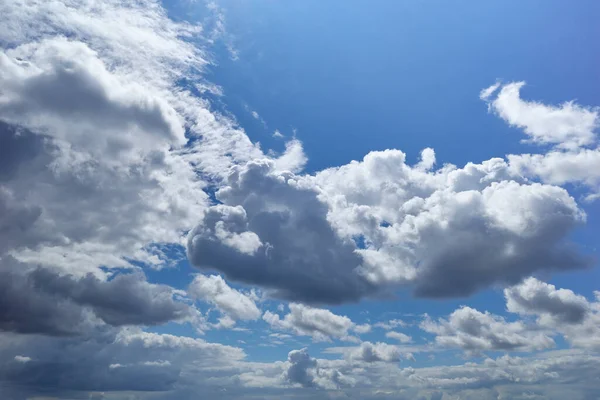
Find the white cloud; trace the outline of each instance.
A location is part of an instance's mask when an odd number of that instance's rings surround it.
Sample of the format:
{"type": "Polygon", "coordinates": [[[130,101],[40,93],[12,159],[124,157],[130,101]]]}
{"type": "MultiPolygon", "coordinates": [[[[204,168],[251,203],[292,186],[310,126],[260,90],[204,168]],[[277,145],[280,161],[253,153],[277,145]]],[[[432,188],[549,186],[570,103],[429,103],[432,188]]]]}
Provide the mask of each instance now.
{"type": "Polygon", "coordinates": [[[16,355],[14,358],[14,360],[20,363],[26,363],[31,361],[32,359],[29,357],[20,355],[16,355]]]}
{"type": "Polygon", "coordinates": [[[301,141],[294,139],[287,142],[285,150],[283,154],[279,157],[275,159],[275,165],[278,170],[285,171],[298,172],[302,170],[307,162],[307,158],[304,152],[301,141]]]}
{"type": "Polygon", "coordinates": [[[436,322],[428,318],[423,321],[420,326],[424,331],[434,334],[436,343],[441,346],[462,349],[470,353],[477,353],[481,351],[529,351],[545,349],[553,347],[555,343],[552,338],[531,326],[528,326],[521,321],[509,322],[502,317],[493,315],[487,312],[483,313],[469,307],[464,306],[451,313],[448,319],[440,319],[436,322]]]}
{"type": "Polygon", "coordinates": [[[350,360],[357,361],[363,361],[368,363],[373,362],[399,362],[404,355],[399,347],[380,342],[376,343],[366,342],[362,342],[359,347],[354,348],[348,353],[346,355],[350,360]]]}
{"type": "Polygon", "coordinates": [[[271,327],[275,329],[291,331],[298,335],[303,335],[310,336],[316,341],[331,341],[331,339],[337,339],[353,341],[358,340],[349,334],[349,330],[356,330],[357,327],[349,317],[337,315],[328,310],[309,307],[302,304],[291,303],[289,306],[290,312],[281,318],[276,314],[266,311],[262,317],[271,327]]]}
{"type": "Polygon", "coordinates": [[[551,106],[536,102],[523,100],[520,96],[520,91],[526,82],[513,82],[502,86],[498,94],[492,101],[488,99],[497,88],[491,87],[482,92],[482,99],[489,100],[491,109],[512,126],[522,128],[529,137],[531,142],[538,144],[554,144],[562,148],[572,149],[594,143],[596,139],[595,131],[599,122],[597,109],[587,108],[572,102],[567,102],[559,106],[551,106]]]}
{"type": "Polygon", "coordinates": [[[479,164],[468,163],[463,169],[448,165],[431,172],[407,165],[405,154],[397,150],[388,150],[380,152],[371,152],[361,161],[319,172],[314,179],[330,207],[329,219],[340,235],[348,239],[361,237],[366,248],[357,250],[364,262],[360,272],[379,288],[397,284],[414,285],[417,295],[435,297],[464,296],[495,283],[513,283],[537,270],[567,269],[585,265],[585,261],[571,250],[565,241],[567,233],[585,220],[585,215],[566,190],[551,185],[529,184],[513,176],[505,160],[492,159],[479,164]]]}
{"type": "Polygon", "coordinates": [[[511,170],[515,173],[523,176],[541,180],[547,183],[557,185],[563,185],[569,183],[573,183],[586,185],[592,190],[592,194],[589,195],[591,200],[600,190],[600,149],[586,149],[585,148],[572,151],[553,151],[543,154],[529,154],[507,155],[511,170]]]}
{"type": "Polygon", "coordinates": [[[408,343],[412,342],[412,338],[410,336],[400,332],[392,331],[388,331],[390,332],[386,332],[385,336],[388,338],[396,340],[400,342],[401,343],[408,343]]]}
{"type": "Polygon", "coordinates": [[[230,288],[221,276],[215,275],[206,276],[204,275],[196,275],[188,288],[188,292],[192,297],[197,298],[215,305],[221,312],[236,320],[255,320],[259,318],[261,313],[254,301],[247,295],[237,290],[230,288]]]}

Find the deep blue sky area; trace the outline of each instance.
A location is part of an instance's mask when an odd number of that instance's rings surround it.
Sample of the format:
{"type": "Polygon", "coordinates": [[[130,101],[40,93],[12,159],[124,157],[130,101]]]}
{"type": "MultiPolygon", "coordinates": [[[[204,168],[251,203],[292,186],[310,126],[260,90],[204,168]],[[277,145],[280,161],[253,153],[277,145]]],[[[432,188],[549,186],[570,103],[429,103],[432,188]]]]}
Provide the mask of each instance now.
{"type": "Polygon", "coordinates": [[[348,2],[296,1],[224,1],[223,5],[233,43],[239,52],[239,59],[232,61],[227,52],[216,53],[217,65],[211,69],[211,79],[225,88],[225,102],[252,138],[267,147],[275,146],[269,134],[276,128],[288,136],[295,127],[309,157],[308,172],[360,159],[369,151],[396,147],[406,152],[409,160],[415,160],[423,147],[434,147],[439,163],[449,162],[461,165],[469,161],[479,161],[513,152],[537,151],[519,144],[522,133],[486,113],[486,105],[478,99],[479,91],[499,79],[506,82],[525,80],[528,84],[523,91],[524,97],[553,104],[575,99],[582,104],[599,104],[600,66],[595,38],[600,37],[600,2],[581,0],[576,8],[566,1],[496,1],[486,2],[404,1],[348,2]],[[268,125],[270,131],[244,111],[244,104],[259,113],[268,125]]]}

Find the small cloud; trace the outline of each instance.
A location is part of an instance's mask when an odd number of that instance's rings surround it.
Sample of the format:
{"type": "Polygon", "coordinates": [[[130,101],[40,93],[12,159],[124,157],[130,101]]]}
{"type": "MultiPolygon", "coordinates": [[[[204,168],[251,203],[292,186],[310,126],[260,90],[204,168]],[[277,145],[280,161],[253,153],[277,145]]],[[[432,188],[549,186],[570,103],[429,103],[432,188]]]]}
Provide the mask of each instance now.
{"type": "Polygon", "coordinates": [[[284,138],[284,136],[279,130],[275,130],[272,136],[276,138],[284,138]]]}
{"type": "Polygon", "coordinates": [[[14,360],[21,363],[26,363],[31,361],[32,359],[30,357],[18,355],[14,357],[14,360]]]}

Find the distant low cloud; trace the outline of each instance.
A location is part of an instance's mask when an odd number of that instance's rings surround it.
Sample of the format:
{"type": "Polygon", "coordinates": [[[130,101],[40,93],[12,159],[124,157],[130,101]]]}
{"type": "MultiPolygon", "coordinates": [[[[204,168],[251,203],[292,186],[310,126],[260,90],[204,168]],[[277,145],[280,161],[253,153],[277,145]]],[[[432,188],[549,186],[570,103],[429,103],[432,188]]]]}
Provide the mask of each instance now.
{"type": "Polygon", "coordinates": [[[448,319],[442,319],[435,321],[428,318],[420,325],[423,330],[435,335],[435,341],[439,346],[461,349],[471,353],[477,353],[481,351],[510,351],[521,350],[526,351],[546,349],[556,346],[554,340],[538,330],[519,321],[515,322],[508,322],[504,318],[481,312],[469,307],[463,307],[451,313],[448,319]]]}

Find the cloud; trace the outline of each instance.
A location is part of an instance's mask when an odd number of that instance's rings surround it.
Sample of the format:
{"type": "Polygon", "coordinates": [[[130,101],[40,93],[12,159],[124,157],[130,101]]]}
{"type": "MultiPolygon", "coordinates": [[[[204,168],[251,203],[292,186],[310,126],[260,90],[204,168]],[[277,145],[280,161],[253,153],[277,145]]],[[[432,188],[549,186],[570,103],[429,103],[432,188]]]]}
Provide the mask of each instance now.
{"type": "Polygon", "coordinates": [[[503,290],[506,299],[508,311],[524,315],[538,315],[547,322],[551,322],[555,325],[566,323],[578,323],[582,322],[590,310],[590,306],[587,300],[583,296],[577,295],[572,291],[567,289],[558,289],[553,285],[542,282],[532,277],[530,277],[520,284],[503,290]]]}
{"type": "Polygon", "coordinates": [[[482,99],[489,101],[490,109],[496,113],[509,124],[523,129],[533,143],[540,144],[554,144],[561,148],[571,149],[592,144],[595,140],[595,131],[599,122],[597,109],[583,107],[573,102],[567,102],[559,106],[551,106],[536,102],[523,100],[520,96],[520,91],[526,82],[513,82],[502,86],[498,94],[492,101],[488,98],[500,87],[496,84],[482,91],[482,99]]]}
{"type": "Polygon", "coordinates": [[[195,310],[186,304],[174,299],[174,292],[169,286],[149,284],[141,274],[127,274],[119,275],[108,281],[103,281],[90,274],[82,278],[58,274],[49,269],[41,268],[30,269],[25,265],[13,259],[3,258],[0,271],[2,291],[1,295],[0,330],[24,333],[38,333],[52,335],[72,335],[88,333],[98,325],[104,323],[114,326],[129,325],[157,325],[172,321],[194,320],[200,316],[195,310]]]}
{"type": "Polygon", "coordinates": [[[481,351],[529,351],[545,349],[555,346],[555,342],[543,332],[525,324],[521,321],[509,322],[502,317],[493,315],[487,312],[483,313],[469,307],[464,306],[451,313],[448,319],[441,319],[437,322],[428,318],[423,321],[420,326],[424,331],[434,334],[436,343],[441,346],[462,349],[470,353],[477,353],[481,351]]]}
{"type": "Polygon", "coordinates": [[[376,343],[366,342],[362,342],[359,347],[354,348],[348,353],[346,355],[350,360],[363,361],[368,363],[377,362],[399,362],[404,355],[402,351],[396,346],[380,342],[376,343]]]}
{"type": "Polygon", "coordinates": [[[536,323],[539,327],[564,336],[572,346],[589,349],[600,349],[600,295],[596,292],[596,301],[590,301],[583,296],[575,293],[568,289],[558,289],[553,285],[545,283],[531,277],[520,284],[504,290],[508,311],[522,315],[534,315],[538,317],[536,323]]]}
{"type": "Polygon", "coordinates": [[[386,321],[378,322],[373,325],[375,327],[381,328],[385,330],[390,330],[399,327],[406,327],[407,325],[405,322],[399,319],[394,319],[386,321]]]}
{"type": "Polygon", "coordinates": [[[511,168],[517,174],[535,179],[539,179],[544,182],[555,185],[564,185],[569,183],[587,185],[592,191],[591,198],[596,195],[600,189],[600,149],[587,149],[583,148],[573,151],[553,151],[543,154],[530,154],[508,155],[507,157],[511,168]]]}
{"type": "Polygon", "coordinates": [[[355,253],[354,243],[339,239],[327,220],[328,210],[326,205],[318,199],[318,193],[311,184],[301,177],[288,172],[280,172],[270,160],[257,160],[233,169],[229,175],[226,185],[217,191],[216,198],[224,204],[211,207],[204,214],[202,221],[188,236],[188,257],[193,264],[204,269],[215,269],[225,274],[227,278],[272,289],[274,295],[291,300],[312,303],[339,303],[360,298],[372,290],[371,286],[357,271],[362,259],[355,253]]]}
{"type": "Polygon", "coordinates": [[[317,364],[316,360],[310,357],[306,348],[291,351],[288,355],[289,366],[285,374],[286,379],[292,383],[295,383],[305,387],[310,387],[314,385],[314,377],[310,370],[316,368],[317,364]]]}
{"type": "Polygon", "coordinates": [[[406,164],[406,155],[397,149],[371,153],[361,161],[319,172],[315,179],[330,207],[329,219],[341,237],[351,239],[360,238],[365,247],[357,250],[364,260],[360,272],[373,284],[383,288],[396,285],[411,285],[419,297],[455,297],[468,295],[496,283],[516,283],[533,272],[580,268],[588,264],[565,239],[570,231],[585,221],[585,215],[567,191],[559,187],[526,182],[512,175],[507,163],[501,159],[492,159],[479,164],[469,163],[461,169],[448,164],[435,171],[427,171],[406,164]]]}
{"type": "Polygon", "coordinates": [[[28,398],[42,395],[61,398],[76,395],[89,396],[86,392],[129,391],[161,391],[172,390],[177,381],[181,379],[180,374],[193,371],[192,362],[199,368],[231,366],[246,356],[241,349],[219,344],[212,344],[199,339],[149,333],[127,329],[125,330],[98,332],[89,337],[73,338],[1,334],[0,357],[3,361],[26,354],[30,361],[1,362],[0,373],[3,378],[3,390],[20,392],[15,398],[28,398]]]}
{"type": "Polygon", "coordinates": [[[196,275],[188,288],[188,292],[192,297],[197,298],[215,305],[221,312],[237,320],[256,320],[262,314],[252,298],[245,294],[228,286],[221,276],[215,275],[206,276],[202,275],[196,275]]]}
{"type": "Polygon", "coordinates": [[[408,335],[398,332],[392,331],[388,331],[390,332],[386,332],[385,336],[388,338],[396,340],[400,342],[401,343],[408,343],[412,342],[412,338],[408,335]]]}
{"type": "Polygon", "coordinates": [[[179,146],[185,144],[184,129],[176,111],[163,100],[141,86],[124,81],[109,72],[96,53],[83,43],[59,37],[26,44],[5,52],[0,52],[0,66],[4,72],[0,79],[3,90],[0,100],[0,118],[6,122],[18,124],[34,131],[41,131],[48,135],[67,141],[73,146],[102,154],[106,157],[117,157],[124,152],[150,150],[170,145],[179,146]],[[104,135],[95,135],[100,130],[104,135]]]}
{"type": "Polygon", "coordinates": [[[275,165],[278,170],[285,171],[297,172],[301,171],[304,167],[308,159],[304,153],[302,144],[298,139],[293,139],[287,142],[286,142],[284,154],[275,159],[275,165]]]}
{"type": "Polygon", "coordinates": [[[290,312],[281,319],[279,315],[266,311],[262,318],[274,329],[291,331],[298,335],[303,335],[310,336],[316,341],[331,341],[331,339],[338,339],[354,341],[356,338],[350,336],[349,330],[362,330],[359,325],[355,325],[349,317],[337,315],[328,310],[309,307],[302,304],[291,303],[289,306],[290,312]]]}

